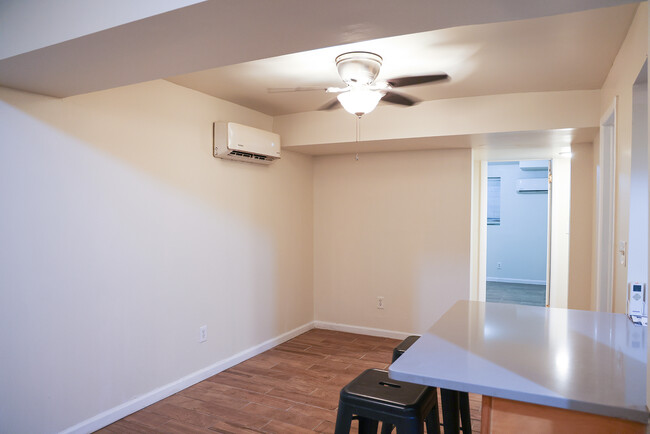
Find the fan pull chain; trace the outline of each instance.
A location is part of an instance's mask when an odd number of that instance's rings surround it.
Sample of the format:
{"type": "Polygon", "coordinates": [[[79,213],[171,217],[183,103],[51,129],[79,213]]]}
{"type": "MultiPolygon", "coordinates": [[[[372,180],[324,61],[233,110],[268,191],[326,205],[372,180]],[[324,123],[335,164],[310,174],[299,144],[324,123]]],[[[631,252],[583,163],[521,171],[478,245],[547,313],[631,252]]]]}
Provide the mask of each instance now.
{"type": "Polygon", "coordinates": [[[356,119],[356,142],[359,142],[360,140],[360,117],[359,115],[356,119]]]}

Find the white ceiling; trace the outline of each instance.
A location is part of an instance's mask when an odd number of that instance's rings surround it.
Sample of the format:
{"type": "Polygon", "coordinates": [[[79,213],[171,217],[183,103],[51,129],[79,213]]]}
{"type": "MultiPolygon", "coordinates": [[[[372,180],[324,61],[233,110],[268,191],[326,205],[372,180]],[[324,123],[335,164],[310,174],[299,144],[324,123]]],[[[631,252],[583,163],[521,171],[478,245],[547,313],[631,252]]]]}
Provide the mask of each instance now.
{"type": "MultiPolygon", "coordinates": [[[[143,7],[143,3],[124,0],[71,0],[55,7],[42,7],[43,0],[1,0],[0,5],[0,85],[56,97],[64,97],[260,59],[368,40],[468,25],[502,22],[550,16],[637,2],[633,0],[385,0],[359,1],[340,0],[316,1],[294,0],[160,0],[164,5],[151,8],[143,7]],[[107,12],[111,19],[103,19],[107,12]]],[[[471,49],[477,49],[476,56],[488,51],[480,45],[484,35],[478,35],[479,40],[473,38],[467,52],[456,48],[465,41],[430,41],[446,55],[473,56],[471,49]]],[[[471,57],[462,63],[466,72],[475,59],[471,57]]],[[[439,68],[436,63],[422,66],[439,68]]]]}
{"type": "Polygon", "coordinates": [[[463,26],[336,46],[221,67],[167,78],[172,82],[272,115],[278,115],[315,110],[334,97],[319,91],[268,94],[267,89],[306,86],[341,86],[334,62],[336,56],[346,51],[359,50],[375,52],[383,57],[384,62],[378,79],[445,72],[452,78],[448,82],[402,88],[403,93],[425,100],[509,93],[597,89],[601,88],[633,18],[637,4],[619,6],[524,20],[463,26]]]}
{"type": "MultiPolygon", "coordinates": [[[[404,93],[425,100],[506,93],[558,90],[600,89],[639,5],[635,0],[379,0],[369,2],[284,0],[166,0],[168,13],[144,13],[138,1],[94,0],[114,12],[122,10],[108,27],[95,8],[88,8],[83,0],[68,2],[69,8],[40,8],[41,0],[0,0],[0,85],[56,97],[64,97],[162,78],[269,114],[276,115],[315,110],[332,98],[318,91],[268,95],[267,87],[340,86],[333,58],[348,50],[372,50],[385,58],[380,78],[446,72],[452,77],[449,82],[404,88],[404,93]],[[41,35],[32,48],[22,46],[19,41],[33,41],[32,35],[41,35]],[[77,30],[67,40],[58,30],[68,35],[73,27],[77,30]]],[[[404,141],[384,140],[363,144],[321,144],[294,150],[314,154],[379,150],[422,149],[454,147],[492,148],[509,140],[535,148],[552,147],[559,143],[590,142],[596,134],[593,128],[476,135],[404,141]]]]}

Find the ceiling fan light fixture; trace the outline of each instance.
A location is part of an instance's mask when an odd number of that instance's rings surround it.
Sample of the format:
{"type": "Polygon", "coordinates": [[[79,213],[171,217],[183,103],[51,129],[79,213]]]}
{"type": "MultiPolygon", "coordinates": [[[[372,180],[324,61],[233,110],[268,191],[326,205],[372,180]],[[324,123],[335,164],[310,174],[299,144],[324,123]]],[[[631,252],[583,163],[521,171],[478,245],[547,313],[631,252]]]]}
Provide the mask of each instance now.
{"type": "Polygon", "coordinates": [[[360,85],[369,85],[373,83],[378,75],[382,64],[382,58],[378,54],[367,52],[360,51],[344,53],[336,57],[335,61],[339,75],[346,84],[351,86],[360,85]]]}
{"type": "Polygon", "coordinates": [[[359,117],[365,114],[369,113],[375,109],[379,101],[385,94],[377,90],[373,90],[366,88],[360,87],[358,88],[353,88],[346,92],[341,93],[337,95],[338,100],[346,111],[359,117]]]}

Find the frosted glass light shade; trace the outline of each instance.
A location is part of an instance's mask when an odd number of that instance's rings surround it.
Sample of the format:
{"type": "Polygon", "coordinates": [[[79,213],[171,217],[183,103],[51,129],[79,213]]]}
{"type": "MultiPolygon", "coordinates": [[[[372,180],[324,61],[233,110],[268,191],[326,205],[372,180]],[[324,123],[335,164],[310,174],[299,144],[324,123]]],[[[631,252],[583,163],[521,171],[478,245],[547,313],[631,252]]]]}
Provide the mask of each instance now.
{"type": "Polygon", "coordinates": [[[372,90],[365,88],[352,88],[351,90],[338,94],[337,98],[346,111],[359,117],[374,110],[380,100],[384,94],[378,91],[372,90]]]}

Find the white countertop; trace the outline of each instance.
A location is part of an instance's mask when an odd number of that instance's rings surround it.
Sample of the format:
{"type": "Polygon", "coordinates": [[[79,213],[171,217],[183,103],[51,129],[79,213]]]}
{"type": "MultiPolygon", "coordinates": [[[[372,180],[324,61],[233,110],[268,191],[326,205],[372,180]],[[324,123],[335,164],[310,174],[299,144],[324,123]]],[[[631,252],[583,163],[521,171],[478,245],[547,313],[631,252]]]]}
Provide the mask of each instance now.
{"type": "Polygon", "coordinates": [[[389,369],[390,377],[398,380],[550,406],[593,413],[647,423],[648,413],[646,406],[646,327],[636,326],[624,315],[564,309],[493,303],[459,301],[448,311],[409,349],[389,369]]]}

